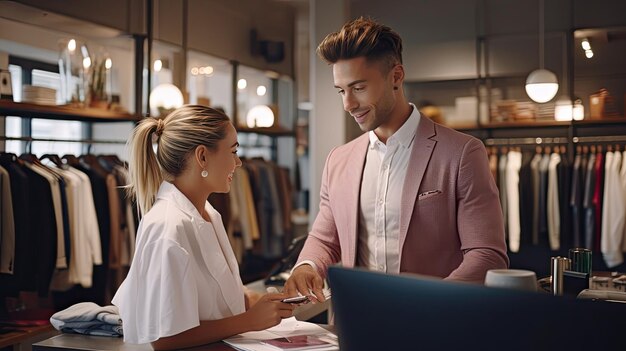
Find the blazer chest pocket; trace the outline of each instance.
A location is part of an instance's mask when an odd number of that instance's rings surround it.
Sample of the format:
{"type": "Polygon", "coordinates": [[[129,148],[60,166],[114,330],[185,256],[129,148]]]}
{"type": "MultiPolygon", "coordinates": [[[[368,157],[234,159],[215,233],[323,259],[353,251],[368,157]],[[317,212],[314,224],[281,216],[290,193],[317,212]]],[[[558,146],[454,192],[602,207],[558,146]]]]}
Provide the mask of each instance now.
{"type": "Polygon", "coordinates": [[[440,190],[431,190],[420,193],[418,196],[418,203],[425,200],[436,196],[442,194],[442,191],[440,190]]]}

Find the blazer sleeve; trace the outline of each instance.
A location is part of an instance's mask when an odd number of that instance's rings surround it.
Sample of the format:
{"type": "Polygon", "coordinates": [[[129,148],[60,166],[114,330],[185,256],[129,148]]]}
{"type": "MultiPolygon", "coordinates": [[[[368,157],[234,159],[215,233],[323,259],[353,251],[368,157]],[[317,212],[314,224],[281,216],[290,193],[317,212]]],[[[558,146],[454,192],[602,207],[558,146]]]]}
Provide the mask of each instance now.
{"type": "Polygon", "coordinates": [[[506,248],[502,212],[499,202],[499,195],[489,168],[487,155],[484,147],[480,141],[472,138],[464,147],[462,152],[457,182],[457,225],[463,258],[462,263],[446,279],[483,283],[487,270],[507,268],[509,263],[506,248]]]}
{"type": "Polygon", "coordinates": [[[326,277],[327,267],[340,261],[341,253],[340,246],[336,224],[331,205],[331,199],[329,195],[329,175],[332,155],[335,150],[334,148],[327,157],[322,176],[322,181],[320,191],[320,198],[319,211],[298,259],[298,264],[306,260],[311,261],[315,264],[318,271],[321,276],[326,277]]]}

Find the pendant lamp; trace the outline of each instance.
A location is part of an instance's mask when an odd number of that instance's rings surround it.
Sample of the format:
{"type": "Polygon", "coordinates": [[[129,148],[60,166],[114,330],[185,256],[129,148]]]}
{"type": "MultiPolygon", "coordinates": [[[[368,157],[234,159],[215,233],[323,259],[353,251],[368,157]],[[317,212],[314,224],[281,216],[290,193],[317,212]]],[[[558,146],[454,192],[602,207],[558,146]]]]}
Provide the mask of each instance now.
{"type": "Polygon", "coordinates": [[[539,52],[540,68],[530,73],[527,78],[525,88],[528,95],[534,102],[543,103],[550,101],[556,94],[559,86],[556,75],[551,71],[544,69],[544,0],[539,0],[539,52]]]}

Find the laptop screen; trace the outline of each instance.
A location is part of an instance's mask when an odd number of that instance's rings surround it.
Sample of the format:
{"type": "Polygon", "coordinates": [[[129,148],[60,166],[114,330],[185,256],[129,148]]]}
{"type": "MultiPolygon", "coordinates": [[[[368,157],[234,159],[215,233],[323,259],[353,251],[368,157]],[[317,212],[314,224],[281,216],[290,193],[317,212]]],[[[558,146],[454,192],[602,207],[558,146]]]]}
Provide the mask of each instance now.
{"type": "Polygon", "coordinates": [[[388,275],[376,272],[338,267],[330,267],[328,276],[332,294],[332,305],[335,315],[335,322],[342,351],[363,350],[497,350],[589,350],[612,346],[622,348],[624,344],[622,336],[626,329],[626,305],[617,303],[582,301],[566,297],[554,297],[546,294],[485,287],[473,284],[457,283],[410,275],[388,275]]]}

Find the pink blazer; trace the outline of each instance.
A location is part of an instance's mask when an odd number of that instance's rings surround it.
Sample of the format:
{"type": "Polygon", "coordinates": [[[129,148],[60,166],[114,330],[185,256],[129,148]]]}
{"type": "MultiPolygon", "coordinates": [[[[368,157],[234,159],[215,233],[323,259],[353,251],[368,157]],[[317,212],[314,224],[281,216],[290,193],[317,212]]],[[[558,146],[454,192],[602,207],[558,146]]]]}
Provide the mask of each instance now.
{"type": "MultiPolygon", "coordinates": [[[[400,227],[400,272],[414,273],[462,281],[483,282],[487,269],[508,268],[503,221],[497,188],[489,169],[487,155],[483,144],[475,138],[437,124],[425,117],[421,117],[412,148],[401,200],[400,227]]],[[[322,277],[326,276],[328,266],[339,262],[346,267],[355,267],[357,247],[359,192],[369,139],[366,133],[352,141],[332,150],[327,159],[323,173],[320,194],[320,210],[298,260],[311,260],[316,264],[322,277]]]]}

